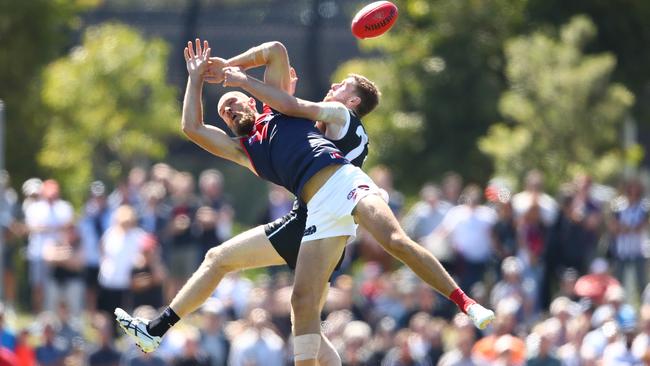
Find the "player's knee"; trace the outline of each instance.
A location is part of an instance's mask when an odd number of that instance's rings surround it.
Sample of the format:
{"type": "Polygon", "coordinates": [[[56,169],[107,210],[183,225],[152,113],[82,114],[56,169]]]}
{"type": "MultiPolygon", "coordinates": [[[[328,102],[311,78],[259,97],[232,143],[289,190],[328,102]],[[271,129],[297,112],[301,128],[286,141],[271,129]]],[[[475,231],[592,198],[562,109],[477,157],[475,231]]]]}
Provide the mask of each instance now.
{"type": "Polygon", "coordinates": [[[206,253],[204,261],[207,265],[211,272],[219,273],[224,274],[233,270],[229,267],[224,259],[224,255],[221,247],[213,247],[206,253]]]}
{"type": "Polygon", "coordinates": [[[391,253],[399,258],[409,251],[410,241],[406,234],[402,232],[395,232],[390,234],[388,239],[385,244],[385,249],[391,253]]]}
{"type": "Polygon", "coordinates": [[[297,320],[312,313],[314,312],[318,313],[319,299],[315,296],[315,291],[311,291],[308,289],[303,289],[294,287],[291,299],[291,305],[293,310],[294,316],[297,320]]]}

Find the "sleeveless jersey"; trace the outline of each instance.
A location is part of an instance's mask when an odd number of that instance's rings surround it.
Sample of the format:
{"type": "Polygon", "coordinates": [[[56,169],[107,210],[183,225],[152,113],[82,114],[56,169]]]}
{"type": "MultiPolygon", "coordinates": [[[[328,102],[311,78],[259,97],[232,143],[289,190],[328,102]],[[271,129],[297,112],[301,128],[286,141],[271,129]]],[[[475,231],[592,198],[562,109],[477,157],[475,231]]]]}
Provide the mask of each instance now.
{"type": "Polygon", "coordinates": [[[361,168],[367,156],[369,149],[369,140],[361,121],[352,110],[349,110],[349,118],[346,124],[343,128],[340,134],[343,137],[337,138],[331,138],[330,136],[326,136],[342,153],[347,160],[354,165],[361,168]]]}
{"type": "Polygon", "coordinates": [[[299,198],[305,183],[315,174],[327,166],[334,164],[344,164],[348,162],[333,143],[323,137],[312,121],[306,119],[290,117],[279,113],[264,105],[263,114],[258,117],[253,130],[248,137],[240,137],[240,143],[246,152],[258,176],[271,182],[284,187],[299,198]]]}

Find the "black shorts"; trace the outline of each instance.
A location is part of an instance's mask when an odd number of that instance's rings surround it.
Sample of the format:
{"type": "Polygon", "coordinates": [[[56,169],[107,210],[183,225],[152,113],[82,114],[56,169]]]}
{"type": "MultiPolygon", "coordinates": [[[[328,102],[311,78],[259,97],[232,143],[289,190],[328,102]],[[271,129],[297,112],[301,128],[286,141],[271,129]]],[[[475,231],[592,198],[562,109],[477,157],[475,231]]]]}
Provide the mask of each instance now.
{"type": "MultiPolygon", "coordinates": [[[[274,221],[264,225],[265,232],[269,240],[278,253],[285,261],[290,268],[295,270],[298,255],[306,225],[307,215],[307,208],[299,205],[296,201],[291,211],[282,217],[274,221]]],[[[340,267],[344,257],[345,251],[344,251],[336,267],[337,271],[340,267]]]]}

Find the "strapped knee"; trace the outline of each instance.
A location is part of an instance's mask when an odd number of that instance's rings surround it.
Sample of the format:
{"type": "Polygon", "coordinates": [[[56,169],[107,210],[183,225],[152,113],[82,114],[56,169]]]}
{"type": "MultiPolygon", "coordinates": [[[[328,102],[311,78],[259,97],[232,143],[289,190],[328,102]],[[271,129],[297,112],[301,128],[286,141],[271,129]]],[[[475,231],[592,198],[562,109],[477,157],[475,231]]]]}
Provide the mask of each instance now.
{"type": "Polygon", "coordinates": [[[321,334],[307,334],[294,337],[294,360],[297,361],[308,360],[313,359],[317,359],[319,351],[321,339],[321,334]]]}

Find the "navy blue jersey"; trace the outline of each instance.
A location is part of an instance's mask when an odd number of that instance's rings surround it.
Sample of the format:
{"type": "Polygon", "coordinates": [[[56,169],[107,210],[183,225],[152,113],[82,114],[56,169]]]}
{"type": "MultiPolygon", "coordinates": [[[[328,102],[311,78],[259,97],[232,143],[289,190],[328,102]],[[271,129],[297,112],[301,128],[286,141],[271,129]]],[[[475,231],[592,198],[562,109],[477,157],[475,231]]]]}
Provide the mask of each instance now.
{"type": "Polygon", "coordinates": [[[306,119],[287,116],[274,111],[268,106],[264,104],[264,113],[257,119],[253,130],[249,136],[240,138],[240,142],[247,154],[258,176],[271,182],[284,187],[294,194],[299,197],[306,182],[315,174],[327,166],[334,164],[344,164],[348,162],[334,144],[323,137],[312,121],[306,119]]]}
{"type": "MultiPolygon", "coordinates": [[[[269,240],[278,253],[285,261],[290,268],[295,269],[298,255],[305,229],[306,221],[308,215],[306,205],[296,200],[292,210],[282,217],[274,221],[264,225],[265,232],[269,240]]],[[[349,117],[346,123],[338,133],[338,136],[327,136],[350,162],[356,166],[361,167],[368,153],[368,138],[363,127],[361,120],[351,111],[349,111],[349,117]]],[[[336,268],[338,270],[342,263],[344,255],[342,256],[336,268]]]]}

